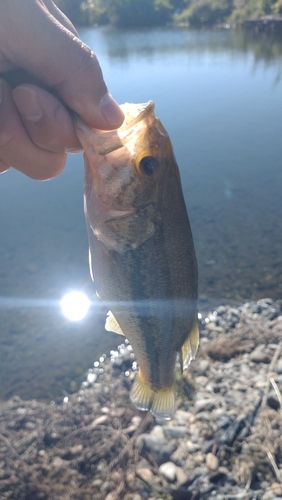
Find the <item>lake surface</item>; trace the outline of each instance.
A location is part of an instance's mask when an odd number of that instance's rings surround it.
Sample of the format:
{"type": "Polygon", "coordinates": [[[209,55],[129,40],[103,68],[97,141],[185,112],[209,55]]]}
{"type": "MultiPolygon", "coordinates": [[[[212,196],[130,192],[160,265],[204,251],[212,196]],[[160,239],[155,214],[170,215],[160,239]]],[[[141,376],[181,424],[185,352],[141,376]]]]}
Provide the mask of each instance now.
{"type": "MultiPolygon", "coordinates": [[[[191,31],[175,28],[120,32],[110,28],[80,29],[81,38],[98,54],[108,86],[118,102],[145,102],[151,99],[155,101],[157,115],[169,132],[180,169],[184,193],[194,237],[200,272],[200,308],[225,301],[241,301],[265,297],[280,298],[282,293],[282,119],[281,98],[282,42],[276,39],[234,31],[191,31]]],[[[0,178],[0,399],[16,394],[24,398],[52,398],[75,389],[83,378],[85,372],[101,354],[107,352],[121,341],[117,336],[104,331],[105,311],[96,303],[83,321],[72,323],[62,316],[58,302],[64,293],[71,289],[83,290],[94,300],[94,290],[88,271],[88,247],[83,211],[83,163],[81,155],[71,155],[61,177],[48,182],[36,182],[11,169],[0,178]]]]}

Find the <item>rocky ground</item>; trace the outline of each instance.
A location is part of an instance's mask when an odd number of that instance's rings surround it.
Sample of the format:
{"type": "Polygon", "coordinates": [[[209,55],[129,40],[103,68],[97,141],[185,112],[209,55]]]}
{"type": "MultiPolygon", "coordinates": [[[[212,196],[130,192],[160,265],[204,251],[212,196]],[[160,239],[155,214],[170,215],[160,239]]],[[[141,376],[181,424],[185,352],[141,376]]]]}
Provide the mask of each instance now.
{"type": "Polygon", "coordinates": [[[264,299],[237,307],[221,306],[214,311],[200,318],[201,328],[201,345],[196,359],[192,364],[188,374],[176,380],[178,395],[175,417],[169,422],[157,423],[151,415],[138,412],[130,404],[129,393],[136,368],[136,362],[130,344],[125,344],[95,362],[79,392],[65,397],[62,401],[46,404],[35,401],[23,401],[17,397],[0,404],[0,500],[136,500],[161,498],[166,500],[229,499],[241,499],[282,500],[282,303],[264,299]]]}

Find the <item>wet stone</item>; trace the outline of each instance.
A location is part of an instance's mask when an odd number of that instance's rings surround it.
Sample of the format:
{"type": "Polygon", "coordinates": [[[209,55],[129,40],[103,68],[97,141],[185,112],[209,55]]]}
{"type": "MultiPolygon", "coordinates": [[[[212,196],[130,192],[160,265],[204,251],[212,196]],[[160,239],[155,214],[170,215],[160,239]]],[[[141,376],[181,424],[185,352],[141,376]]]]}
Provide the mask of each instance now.
{"type": "Polygon", "coordinates": [[[159,468],[160,471],[168,482],[174,482],[176,478],[176,472],[177,466],[172,462],[165,462],[167,463],[163,463],[159,468]]]}

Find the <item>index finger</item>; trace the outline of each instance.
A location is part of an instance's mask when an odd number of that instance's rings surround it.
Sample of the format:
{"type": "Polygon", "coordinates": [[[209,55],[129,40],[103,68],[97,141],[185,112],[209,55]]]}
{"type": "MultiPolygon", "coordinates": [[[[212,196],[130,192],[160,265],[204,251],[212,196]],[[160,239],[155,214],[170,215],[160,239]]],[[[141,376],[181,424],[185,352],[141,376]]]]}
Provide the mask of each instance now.
{"type": "Polygon", "coordinates": [[[40,0],[26,0],[22,2],[15,0],[1,0],[0,5],[0,17],[6,21],[1,23],[0,36],[0,48],[4,47],[4,54],[6,58],[17,66],[23,68],[44,83],[55,89],[66,104],[80,115],[83,120],[90,126],[106,130],[116,128],[122,124],[123,114],[118,105],[108,92],[99,63],[94,53],[83,42],[67,29],[54,17],[50,13],[40,0]]]}

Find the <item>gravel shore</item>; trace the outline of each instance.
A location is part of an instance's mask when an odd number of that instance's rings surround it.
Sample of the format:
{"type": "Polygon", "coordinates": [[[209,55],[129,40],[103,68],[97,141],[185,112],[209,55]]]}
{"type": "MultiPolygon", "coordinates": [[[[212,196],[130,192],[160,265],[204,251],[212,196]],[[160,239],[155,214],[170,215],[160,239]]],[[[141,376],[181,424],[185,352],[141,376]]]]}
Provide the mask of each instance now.
{"type": "Polygon", "coordinates": [[[150,413],[140,413],[130,404],[129,395],[137,365],[131,346],[127,343],[96,361],[79,391],[58,401],[47,404],[36,401],[24,401],[17,397],[0,403],[0,500],[112,500],[173,499],[178,500],[217,499],[241,499],[282,500],[282,303],[267,298],[255,302],[248,302],[238,307],[222,306],[200,317],[201,341],[198,353],[188,372],[181,377],[178,370],[176,377],[177,401],[175,416],[171,421],[157,423],[150,413]]]}

